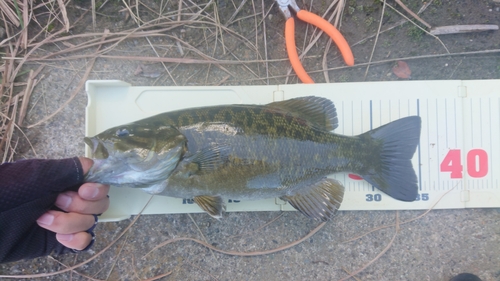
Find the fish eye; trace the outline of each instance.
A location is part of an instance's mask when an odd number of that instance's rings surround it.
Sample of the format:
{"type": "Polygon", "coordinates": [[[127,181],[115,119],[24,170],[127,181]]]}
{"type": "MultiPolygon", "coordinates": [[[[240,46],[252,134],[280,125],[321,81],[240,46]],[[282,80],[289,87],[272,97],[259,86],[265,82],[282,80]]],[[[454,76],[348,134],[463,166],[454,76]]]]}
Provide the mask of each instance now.
{"type": "Polygon", "coordinates": [[[116,133],[117,136],[120,137],[126,137],[130,135],[130,132],[125,128],[121,128],[123,129],[118,129],[116,133]]]}

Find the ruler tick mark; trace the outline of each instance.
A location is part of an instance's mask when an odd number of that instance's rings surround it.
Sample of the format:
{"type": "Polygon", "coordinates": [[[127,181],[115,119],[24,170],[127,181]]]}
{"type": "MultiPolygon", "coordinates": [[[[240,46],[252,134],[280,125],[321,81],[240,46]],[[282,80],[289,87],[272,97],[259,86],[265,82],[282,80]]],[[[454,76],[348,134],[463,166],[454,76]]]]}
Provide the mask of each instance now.
{"type": "MultiPolygon", "coordinates": [[[[418,153],[418,170],[419,176],[418,174],[419,182],[419,190],[422,191],[422,181],[421,160],[421,149],[420,140],[419,143],[417,147],[418,153]]],[[[416,100],[417,112],[417,116],[420,116],[420,100],[418,99],[416,100]]]]}

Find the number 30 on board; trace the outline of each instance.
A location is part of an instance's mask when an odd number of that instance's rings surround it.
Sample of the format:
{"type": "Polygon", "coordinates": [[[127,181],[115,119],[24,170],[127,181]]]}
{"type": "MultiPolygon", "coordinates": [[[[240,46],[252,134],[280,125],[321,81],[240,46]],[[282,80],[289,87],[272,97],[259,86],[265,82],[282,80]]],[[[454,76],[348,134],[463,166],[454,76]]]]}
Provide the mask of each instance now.
{"type": "MultiPolygon", "coordinates": [[[[487,152],[482,149],[471,149],[467,154],[466,163],[467,169],[467,173],[470,177],[475,178],[480,178],[486,176],[488,173],[488,156],[487,152]]],[[[463,178],[463,170],[461,153],[461,149],[451,149],[444,158],[440,165],[440,172],[450,172],[450,177],[453,179],[463,178]]]]}

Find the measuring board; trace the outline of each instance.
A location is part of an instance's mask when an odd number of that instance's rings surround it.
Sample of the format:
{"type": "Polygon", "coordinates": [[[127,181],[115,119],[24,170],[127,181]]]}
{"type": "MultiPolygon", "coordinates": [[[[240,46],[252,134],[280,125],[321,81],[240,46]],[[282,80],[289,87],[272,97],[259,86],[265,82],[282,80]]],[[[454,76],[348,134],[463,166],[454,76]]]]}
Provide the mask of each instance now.
{"type": "MultiPolygon", "coordinates": [[[[335,133],[351,136],[360,134],[406,116],[417,115],[422,118],[421,140],[412,162],[418,177],[419,193],[415,202],[402,202],[391,198],[366,182],[346,173],[335,174],[330,177],[340,180],[346,188],[341,210],[391,210],[428,209],[438,202],[435,209],[459,208],[500,207],[500,80],[447,80],[443,81],[413,81],[283,85],[267,86],[183,87],[134,87],[122,81],[87,81],[86,88],[89,100],[86,112],[86,136],[93,136],[109,128],[164,112],[194,107],[227,104],[265,104],[276,101],[311,95],[328,98],[335,103],[340,124],[335,133]]],[[[141,210],[151,196],[139,189],[111,187],[111,206],[101,219],[110,221],[125,219],[141,210]]],[[[203,212],[189,197],[184,199],[155,196],[143,213],[148,214],[182,213],[203,212]]],[[[252,201],[228,200],[227,211],[266,211],[295,210],[290,205],[278,199],[252,201]]],[[[91,155],[87,147],[86,156],[91,155]]]]}

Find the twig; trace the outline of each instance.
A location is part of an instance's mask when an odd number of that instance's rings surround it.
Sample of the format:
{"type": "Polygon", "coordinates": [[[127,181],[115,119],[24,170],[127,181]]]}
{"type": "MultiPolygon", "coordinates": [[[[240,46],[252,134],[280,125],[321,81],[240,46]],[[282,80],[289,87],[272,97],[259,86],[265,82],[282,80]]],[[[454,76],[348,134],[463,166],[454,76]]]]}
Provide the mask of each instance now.
{"type": "Polygon", "coordinates": [[[114,260],[109,271],[108,272],[107,277],[106,275],[106,280],[109,280],[110,277],[119,259],[118,257],[119,257],[123,249],[127,242],[128,238],[130,234],[131,233],[127,233],[127,234],[124,239],[123,243],[122,243],[120,248],[117,254],[116,255],[114,260]]]}
{"type": "Polygon", "coordinates": [[[460,60],[460,61],[457,65],[453,70],[449,77],[449,79],[453,79],[452,78],[454,74],[458,68],[462,63],[463,60],[460,60]]]}
{"type": "Polygon", "coordinates": [[[322,228],[327,222],[324,222],[320,224],[305,236],[293,242],[279,247],[274,249],[269,250],[248,252],[228,251],[219,249],[203,241],[196,239],[192,238],[188,238],[182,237],[170,239],[156,246],[150,251],[143,256],[143,259],[151,253],[159,248],[178,241],[192,241],[217,252],[228,255],[239,256],[257,256],[270,254],[285,250],[295,246],[301,243],[306,240],[312,236],[322,228]]]}
{"type": "MultiPolygon", "coordinates": [[[[374,51],[375,51],[378,40],[378,37],[380,33],[381,28],[383,21],[384,14],[386,5],[386,0],[384,0],[380,19],[379,24],[375,38],[374,44],[371,52],[370,57],[368,62],[370,63],[373,57],[374,51]]],[[[364,75],[364,79],[365,81],[370,67],[370,64],[368,64],[364,75]]]]}
{"type": "MultiPolygon", "coordinates": [[[[433,37],[440,42],[440,43],[444,48],[447,52],[448,53],[450,53],[448,49],[444,43],[436,36],[432,34],[428,31],[424,29],[415,23],[403,14],[397,10],[392,6],[389,4],[385,4],[397,13],[409,21],[418,28],[427,34],[433,37]]],[[[385,2],[385,0],[384,0],[384,4],[385,2]]]]}
{"type": "Polygon", "coordinates": [[[27,83],[24,94],[23,99],[20,110],[18,120],[18,126],[22,126],[27,110],[31,94],[36,83],[36,79],[34,79],[35,76],[33,75],[34,73],[32,69],[29,76],[27,80],[27,83]]]}
{"type": "MultiPolygon", "coordinates": [[[[123,60],[141,61],[162,62],[168,62],[188,64],[220,64],[235,65],[245,63],[261,63],[264,61],[262,60],[232,61],[230,60],[218,60],[210,57],[210,60],[206,60],[183,58],[155,57],[130,56],[110,55],[102,55],[95,54],[91,55],[80,55],[70,56],[62,58],[52,58],[48,59],[38,58],[33,58],[26,60],[31,62],[40,61],[63,61],[86,58],[103,58],[123,60]]],[[[267,61],[271,62],[278,62],[283,61],[288,59],[273,59],[267,61]]],[[[18,58],[12,57],[5,57],[5,59],[16,59],[18,58]]]]}
{"type": "MultiPolygon", "coordinates": [[[[9,20],[12,24],[18,27],[20,26],[20,17],[8,6],[6,1],[0,1],[0,8],[2,12],[9,20]]],[[[17,7],[17,1],[13,1],[13,2],[17,7]]]]}
{"type": "Polygon", "coordinates": [[[38,157],[37,153],[33,145],[28,137],[24,132],[19,126],[15,124],[16,129],[18,129],[27,141],[31,149],[32,150],[35,157],[38,157]]]}
{"type": "Polygon", "coordinates": [[[137,24],[139,25],[139,21],[140,19],[135,15],[130,7],[126,2],[125,0],[122,0],[122,2],[128,11],[130,15],[137,24]]]}
{"type": "MultiPolygon", "coordinates": [[[[68,100],[57,110],[48,116],[47,116],[38,122],[34,124],[27,126],[27,128],[31,128],[39,125],[45,122],[50,119],[56,115],[66,106],[73,100],[83,87],[85,83],[89,76],[95,62],[96,58],[93,58],[89,63],[86,71],[82,78],[81,78],[79,83],[68,100]]],[[[107,34],[105,31],[102,38],[102,40],[104,40],[107,34]]],[[[101,46],[99,46],[98,49],[99,50],[101,46]]]]}
{"type": "Polygon", "coordinates": [[[362,267],[355,271],[349,274],[349,276],[342,279],[339,281],[344,281],[356,275],[367,268],[368,267],[376,261],[388,251],[394,242],[397,235],[399,231],[399,211],[396,211],[396,212],[395,232],[392,238],[388,244],[377,256],[362,267]]]}
{"type": "Polygon", "coordinates": [[[5,144],[4,155],[2,161],[2,162],[6,162],[9,149],[12,138],[16,118],[17,108],[19,98],[18,94],[14,99],[14,105],[12,111],[11,122],[7,125],[5,142],[4,142],[4,138],[2,138],[2,143],[6,143],[5,144]]]}
{"type": "Polygon", "coordinates": [[[232,76],[228,75],[226,76],[216,84],[216,86],[220,86],[226,82],[226,81],[232,76]]]}
{"type": "MultiPolygon", "coordinates": [[[[208,244],[208,241],[203,233],[196,222],[191,215],[191,214],[187,213],[189,214],[187,214],[188,216],[194,224],[196,228],[205,242],[206,243],[208,244]]],[[[217,261],[216,257],[215,256],[215,255],[211,249],[210,250],[211,254],[214,259],[214,261],[217,261]]]]}
{"type": "Polygon", "coordinates": [[[97,10],[95,0],[91,0],[91,6],[92,14],[91,12],[92,17],[92,21],[93,29],[97,28],[96,27],[96,8],[97,10]]]}
{"type": "MultiPolygon", "coordinates": [[[[444,57],[461,56],[472,55],[487,54],[491,54],[500,53],[500,49],[493,49],[489,50],[477,51],[464,52],[450,53],[440,54],[428,55],[414,56],[391,59],[388,59],[371,62],[359,63],[353,66],[342,66],[330,68],[328,69],[329,71],[349,68],[356,67],[362,67],[368,65],[368,64],[373,65],[395,62],[399,60],[411,60],[422,59],[437,58],[444,57]]],[[[308,72],[313,73],[319,72],[324,70],[317,70],[308,72]]]]}
{"type": "MultiPolygon", "coordinates": [[[[266,1],[262,0],[261,2],[262,10],[262,17],[263,15],[262,21],[263,25],[262,26],[263,31],[264,49],[265,66],[266,72],[266,84],[269,85],[269,67],[268,58],[267,41],[267,37],[265,20],[266,16],[264,8],[265,7],[264,2],[266,1]]],[[[256,27],[256,31],[257,33],[257,29],[256,27]]]]}
{"type": "MultiPolygon", "coordinates": [[[[30,57],[38,48],[42,46],[53,38],[60,34],[64,32],[64,30],[60,30],[60,31],[54,33],[49,36],[40,42],[37,43],[20,61],[15,69],[13,73],[18,73],[19,71],[26,61],[28,57],[30,57]]],[[[85,12],[74,22],[73,26],[81,20],[86,14],[86,12],[85,12]]]]}
{"type": "Polygon", "coordinates": [[[248,0],[242,0],[240,3],[240,4],[235,11],[227,21],[225,25],[223,25],[227,27],[231,24],[232,24],[234,19],[241,10],[248,0]]]}
{"type": "Polygon", "coordinates": [[[168,272],[160,275],[158,275],[154,277],[142,280],[143,281],[154,281],[164,277],[168,276],[173,272],[171,271],[168,272]]]}
{"type": "Polygon", "coordinates": [[[131,258],[132,260],[132,266],[133,272],[136,278],[136,279],[140,280],[140,278],[137,272],[135,260],[135,256],[133,253],[131,258]]]}
{"type": "MultiPolygon", "coordinates": [[[[72,270],[71,271],[72,274],[73,272],[81,276],[90,280],[97,281],[105,281],[107,280],[97,279],[79,272],[74,269],[72,270]]],[[[52,260],[65,267],[65,268],[69,268],[69,266],[65,264],[51,256],[48,256],[48,258],[52,260]]]]}
{"type": "Polygon", "coordinates": [[[325,80],[326,83],[330,83],[329,74],[327,70],[328,67],[327,62],[327,55],[331,46],[332,41],[328,41],[326,47],[325,45],[325,50],[323,54],[322,63],[323,73],[325,80]]]}
{"type": "MultiPolygon", "coordinates": [[[[458,184],[443,194],[433,205],[422,214],[416,217],[406,221],[401,222],[400,225],[406,224],[419,219],[423,217],[428,214],[431,210],[433,210],[436,205],[441,201],[443,197],[453,190],[458,186],[458,184]]],[[[371,233],[376,231],[394,226],[396,224],[391,224],[384,226],[378,227],[367,232],[362,235],[353,238],[345,241],[343,243],[351,242],[361,238],[371,233]]]]}
{"type": "MultiPolygon", "coordinates": [[[[167,25],[167,23],[153,23],[157,21],[155,20],[144,24],[137,28],[121,32],[111,33],[107,34],[107,40],[103,42],[98,42],[98,39],[90,40],[74,47],[75,48],[70,48],[57,52],[51,53],[41,58],[46,59],[51,57],[58,56],[66,53],[88,48],[88,47],[115,42],[114,43],[98,52],[97,54],[104,54],[115,48],[118,44],[129,38],[140,38],[150,36],[168,36],[166,32],[182,25],[187,25],[196,23],[204,25],[208,25],[217,27],[216,23],[198,20],[199,21],[189,20],[183,21],[179,23],[170,23],[173,25],[166,28],[143,31],[141,31],[147,28],[152,28],[167,25]],[[121,36],[123,37],[116,37],[121,36]]],[[[102,36],[102,33],[90,33],[86,34],[73,35],[55,39],[51,36],[43,41],[43,44],[57,42],[77,38],[85,38],[89,37],[102,36]]],[[[239,34],[234,31],[223,26],[218,26],[220,28],[232,35],[240,39],[252,49],[258,49],[248,38],[239,34]]],[[[42,43],[38,43],[35,47],[39,47],[42,43]]]]}
{"type": "Polygon", "coordinates": [[[455,34],[458,33],[480,32],[487,31],[494,31],[499,29],[498,25],[477,24],[475,25],[460,25],[446,26],[442,26],[436,27],[430,30],[430,34],[435,35],[455,34]]]}
{"type": "Polygon", "coordinates": [[[22,21],[24,24],[23,29],[21,35],[21,44],[24,50],[25,48],[26,50],[28,43],[28,35],[29,15],[29,9],[28,2],[27,0],[23,0],[23,6],[22,21]]]}
{"type": "Polygon", "coordinates": [[[228,239],[232,239],[234,238],[243,236],[248,235],[252,233],[254,233],[266,227],[274,222],[280,218],[284,215],[284,211],[277,216],[268,222],[261,226],[256,229],[250,231],[245,233],[239,234],[232,236],[228,237],[228,239]]]}
{"type": "MultiPolygon", "coordinates": [[[[168,69],[164,62],[161,62],[161,63],[168,75],[171,79],[173,81],[174,85],[178,85],[177,84],[171,73],[168,69]]],[[[160,56],[151,42],[149,38],[149,37],[146,36],[145,38],[153,51],[157,57],[161,57],[160,56]]],[[[139,1],[136,1],[137,18],[140,19],[139,16],[138,6],[137,5],[139,1]]],[[[183,0],[179,1],[179,13],[182,6],[182,1],[183,0]]],[[[140,21],[136,20],[136,25],[137,23],[138,27],[141,27],[140,21]]],[[[178,15],[178,22],[180,22],[180,12],[178,15]]]]}
{"type": "Polygon", "coordinates": [[[179,0],[178,8],[177,19],[178,22],[181,21],[181,16],[182,12],[181,14],[183,4],[183,0],[179,0]]]}
{"type": "Polygon", "coordinates": [[[353,278],[357,280],[357,281],[361,281],[360,279],[355,276],[349,271],[344,267],[342,267],[343,270],[353,278]]]}
{"type": "Polygon", "coordinates": [[[402,0],[395,0],[395,2],[399,5],[407,12],[416,19],[428,28],[431,29],[431,25],[430,25],[422,19],[416,14],[412,11],[405,5],[400,1],[402,0]]]}
{"type": "Polygon", "coordinates": [[[204,270],[200,267],[188,261],[186,261],[186,263],[193,267],[194,267],[201,271],[205,274],[211,277],[212,279],[217,280],[219,279],[217,278],[209,272],[205,270],[204,270]]]}
{"type": "MultiPolygon", "coordinates": [[[[66,6],[63,0],[57,0],[57,1],[59,5],[60,12],[63,18],[65,28],[66,32],[69,32],[70,26],[69,20],[67,15],[66,6]]],[[[95,22],[95,9],[93,12],[93,19],[95,22]]],[[[91,1],[94,2],[95,0],[91,1]]],[[[95,3],[94,4],[95,6],[95,3]]]]}

